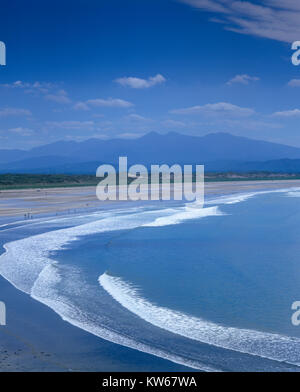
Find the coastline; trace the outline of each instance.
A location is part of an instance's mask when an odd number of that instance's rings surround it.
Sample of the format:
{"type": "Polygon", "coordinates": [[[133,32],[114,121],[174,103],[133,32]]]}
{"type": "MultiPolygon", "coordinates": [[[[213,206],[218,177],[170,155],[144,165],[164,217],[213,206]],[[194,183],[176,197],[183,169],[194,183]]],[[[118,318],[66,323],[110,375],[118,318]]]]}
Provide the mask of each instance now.
{"type": "MultiPolygon", "coordinates": [[[[64,320],[47,306],[40,303],[18,290],[0,276],[0,300],[5,302],[7,307],[7,326],[0,326],[0,371],[144,371],[186,371],[192,369],[157,357],[109,342],[73,326],[64,320]]],[[[30,203],[31,213],[35,215],[46,214],[66,213],[71,209],[78,210],[82,209],[89,210],[96,208],[109,208],[111,202],[99,202],[95,196],[95,188],[91,187],[87,192],[85,187],[81,192],[74,192],[74,188],[54,189],[52,194],[42,195],[34,190],[11,191],[1,192],[0,207],[1,222],[11,218],[20,218],[27,209],[17,204],[30,203]],[[15,206],[5,212],[5,206],[10,200],[15,206]]],[[[279,181],[220,182],[205,184],[206,196],[220,196],[236,193],[300,187],[300,180],[284,181],[279,181]]],[[[0,252],[3,253],[3,247],[0,252]]]]}
{"type": "Polygon", "coordinates": [[[48,307],[37,301],[13,287],[10,283],[1,277],[0,284],[1,300],[5,302],[7,307],[7,326],[0,326],[0,372],[29,371],[57,371],[61,372],[84,371],[149,371],[153,369],[157,371],[163,368],[167,371],[182,371],[193,370],[188,368],[157,357],[109,342],[91,334],[68,323],[48,307]]]}
{"type": "MultiPolygon", "coordinates": [[[[33,217],[37,215],[48,214],[56,215],[68,213],[73,213],[79,210],[89,211],[89,210],[105,208],[109,205],[115,205],[120,201],[99,201],[96,196],[96,186],[87,186],[85,187],[66,187],[42,189],[36,189],[4,190],[0,191],[0,217],[17,217],[20,219],[24,219],[26,213],[33,217]]],[[[205,196],[220,196],[235,193],[259,191],[277,189],[283,189],[293,187],[300,187],[300,180],[270,180],[260,181],[223,181],[209,182],[205,183],[205,196]]],[[[126,201],[126,203],[131,203],[131,201],[126,201]]]]}

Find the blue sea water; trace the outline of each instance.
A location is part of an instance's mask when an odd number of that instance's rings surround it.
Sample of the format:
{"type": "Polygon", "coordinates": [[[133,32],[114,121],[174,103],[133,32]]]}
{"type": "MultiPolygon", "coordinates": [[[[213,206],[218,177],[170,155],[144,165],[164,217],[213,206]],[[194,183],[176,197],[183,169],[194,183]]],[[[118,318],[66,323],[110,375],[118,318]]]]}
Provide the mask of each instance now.
{"type": "Polygon", "coordinates": [[[300,328],[291,325],[292,303],[300,299],[300,190],[293,190],[255,193],[226,196],[208,200],[203,208],[195,203],[176,203],[138,204],[67,217],[45,218],[29,222],[15,222],[0,227],[1,236],[6,252],[0,256],[0,273],[16,287],[55,310],[66,321],[101,338],[181,364],[190,368],[208,371],[300,371],[300,328]]]}

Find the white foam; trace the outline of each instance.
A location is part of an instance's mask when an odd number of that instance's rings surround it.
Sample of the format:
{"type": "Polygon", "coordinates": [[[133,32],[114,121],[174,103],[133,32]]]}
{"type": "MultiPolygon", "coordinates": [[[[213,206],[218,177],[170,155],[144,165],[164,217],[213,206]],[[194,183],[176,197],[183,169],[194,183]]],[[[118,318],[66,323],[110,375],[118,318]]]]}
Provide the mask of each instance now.
{"type": "Polygon", "coordinates": [[[297,365],[300,365],[300,339],[277,334],[270,333],[224,326],[163,307],[158,306],[153,304],[142,297],[137,289],[117,277],[113,277],[105,273],[99,277],[99,284],[118,302],[124,307],[144,320],[158,327],[185,337],[204,343],[232,350],[278,361],[283,361],[297,365]]]}
{"type": "MultiPolygon", "coordinates": [[[[171,360],[171,361],[204,370],[213,370],[200,363],[142,344],[129,337],[110,330],[89,320],[88,315],[79,312],[75,305],[55,291],[54,286],[59,283],[60,278],[57,274],[56,263],[50,253],[60,250],[67,245],[83,236],[117,230],[131,229],[143,226],[162,226],[172,224],[176,224],[189,219],[196,219],[211,216],[221,215],[222,213],[216,206],[203,209],[201,205],[189,203],[178,208],[148,211],[109,211],[109,213],[98,213],[93,217],[97,220],[72,227],[48,232],[8,243],[4,245],[6,252],[0,256],[0,273],[17,288],[29,294],[34,298],[52,308],[64,319],[76,326],[110,341],[171,360]]],[[[248,338],[253,346],[250,351],[255,352],[261,351],[261,356],[264,356],[258,341],[261,335],[256,339],[252,336],[257,331],[249,331],[248,335],[243,334],[241,341],[235,348],[234,344],[235,334],[239,335],[239,330],[227,328],[227,335],[214,336],[226,328],[202,321],[201,339],[221,347],[227,347],[226,339],[230,339],[230,347],[237,351],[248,352],[249,346],[244,338],[248,338]],[[215,330],[214,335],[210,332],[215,330]]],[[[276,337],[280,335],[270,335],[282,345],[285,338],[287,345],[291,343],[291,338],[276,337]]],[[[197,322],[187,333],[198,336],[199,318],[197,322]]],[[[149,309],[156,310],[148,305],[137,310],[142,312],[148,309],[148,315],[140,315],[150,319],[149,309]]],[[[120,301],[125,294],[120,290],[114,292],[120,301]]],[[[114,280],[113,290],[117,290],[117,284],[121,283],[114,280]]],[[[271,347],[267,346],[267,357],[272,352],[271,347]]],[[[168,314],[174,322],[174,312],[168,314]]],[[[79,221],[84,223],[85,217],[80,216],[79,221]]],[[[164,321],[164,325],[167,329],[172,327],[164,321]]],[[[180,322],[177,327],[181,325],[182,331],[186,331],[180,322]]],[[[160,324],[159,315],[155,322],[160,324]]],[[[128,302],[130,296],[126,296],[128,302]]],[[[298,345],[297,341],[298,352],[300,352],[298,345]]]]}
{"type": "Polygon", "coordinates": [[[232,204],[236,204],[247,200],[251,198],[256,196],[274,193],[285,193],[287,194],[291,193],[296,192],[300,193],[300,188],[298,187],[289,187],[291,188],[275,189],[249,192],[245,193],[239,193],[220,196],[205,201],[205,205],[211,205],[232,204]]]}
{"type": "Polygon", "coordinates": [[[296,198],[300,197],[300,191],[291,191],[287,193],[287,196],[290,197],[296,197],[296,198]]]}
{"type": "Polygon", "coordinates": [[[244,193],[233,195],[229,195],[221,196],[211,200],[208,200],[205,204],[209,205],[214,204],[234,204],[242,202],[247,200],[260,193],[264,193],[262,192],[253,192],[249,193],[244,193]]]}
{"type": "Polygon", "coordinates": [[[103,232],[116,230],[129,229],[140,226],[143,222],[141,214],[130,214],[132,215],[112,216],[99,220],[70,228],[62,229],[48,232],[8,243],[4,245],[6,252],[0,256],[0,273],[16,287],[24,292],[29,293],[40,273],[48,264],[53,262],[48,253],[60,250],[68,244],[79,239],[79,237],[103,232]]]}
{"type": "Polygon", "coordinates": [[[8,243],[4,245],[6,252],[0,256],[0,274],[17,288],[50,307],[64,319],[72,324],[106,340],[129,347],[190,367],[207,371],[216,371],[217,369],[195,360],[188,359],[175,354],[146,345],[128,337],[92,322],[87,314],[80,313],[77,307],[67,298],[61,296],[54,288],[61,281],[57,271],[57,263],[51,256],[51,252],[59,251],[68,244],[77,240],[82,236],[116,230],[132,229],[154,221],[157,217],[165,213],[177,213],[178,209],[171,210],[167,209],[133,213],[129,211],[125,213],[120,211],[109,214],[105,218],[77,226],[48,232],[8,243]]]}
{"type": "Polygon", "coordinates": [[[167,216],[157,218],[154,222],[151,222],[143,225],[143,226],[154,227],[172,225],[181,223],[186,220],[197,219],[212,216],[219,216],[223,214],[218,207],[202,208],[197,208],[186,206],[178,211],[167,216]]]}
{"type": "Polygon", "coordinates": [[[54,263],[42,270],[32,289],[31,296],[35,299],[53,309],[56,313],[60,315],[62,319],[77,327],[82,329],[94,335],[114,343],[156,356],[184,366],[204,371],[220,371],[212,366],[204,364],[199,361],[183,357],[140,342],[132,338],[115,331],[107,328],[99,323],[95,323],[88,314],[80,310],[71,303],[69,299],[59,294],[55,288],[56,285],[61,282],[61,278],[54,263]]]}
{"type": "Polygon", "coordinates": [[[138,227],[149,225],[164,225],[160,219],[166,219],[164,224],[173,224],[186,219],[200,218],[201,217],[218,214],[215,207],[209,208],[199,208],[179,207],[176,209],[158,210],[142,212],[129,212],[125,213],[124,211],[111,212],[100,219],[73,227],[51,231],[8,243],[4,245],[6,252],[0,256],[0,273],[16,287],[21,290],[29,293],[35,281],[43,268],[54,261],[49,256],[50,252],[58,251],[68,244],[79,239],[78,237],[116,230],[132,229],[138,227]]]}

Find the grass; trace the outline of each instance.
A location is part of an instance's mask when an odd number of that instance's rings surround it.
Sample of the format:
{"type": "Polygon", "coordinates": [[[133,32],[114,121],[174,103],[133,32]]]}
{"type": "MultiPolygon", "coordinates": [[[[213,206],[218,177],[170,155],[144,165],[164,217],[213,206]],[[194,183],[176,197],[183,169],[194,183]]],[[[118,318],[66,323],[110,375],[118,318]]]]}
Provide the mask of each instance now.
{"type": "Polygon", "coordinates": [[[65,175],[51,174],[47,175],[33,174],[2,174],[0,177],[0,190],[15,189],[38,188],[70,187],[91,186],[95,186],[100,180],[94,176],[90,175],[65,175]]]}

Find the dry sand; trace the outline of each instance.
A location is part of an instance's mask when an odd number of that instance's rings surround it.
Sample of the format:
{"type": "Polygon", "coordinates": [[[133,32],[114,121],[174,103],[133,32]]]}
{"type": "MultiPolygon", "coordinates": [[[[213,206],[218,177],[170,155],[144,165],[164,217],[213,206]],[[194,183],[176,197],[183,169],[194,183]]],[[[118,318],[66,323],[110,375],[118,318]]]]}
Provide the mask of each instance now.
{"type": "MultiPolygon", "coordinates": [[[[137,352],[135,353],[136,361],[132,364],[122,362],[122,352],[127,359],[128,353],[125,348],[103,340],[87,333],[61,320],[59,316],[41,304],[17,290],[6,281],[0,277],[1,300],[5,301],[9,310],[8,326],[0,328],[0,371],[68,371],[72,370],[99,371],[131,370],[131,366],[145,372],[151,362],[151,370],[163,368],[171,371],[182,371],[187,369],[175,364],[137,352]],[[54,348],[49,350],[49,346],[54,348]]],[[[22,215],[30,213],[34,215],[42,213],[56,213],[84,208],[88,209],[108,205],[109,202],[101,202],[96,198],[95,187],[83,187],[81,188],[72,188],[9,190],[0,192],[0,217],[22,215]]],[[[205,195],[219,195],[254,191],[300,187],[300,180],[279,181],[256,181],[210,182],[205,185],[205,195]]]]}
{"type": "MultiPolygon", "coordinates": [[[[24,217],[26,213],[35,216],[35,215],[47,213],[54,214],[58,214],[64,212],[73,212],[80,209],[102,208],[112,201],[99,201],[96,196],[96,187],[92,187],[37,189],[11,190],[6,190],[0,191],[0,217],[11,216],[17,216],[24,217]]],[[[293,187],[300,187],[300,180],[276,180],[272,181],[237,181],[215,182],[209,182],[205,184],[205,195],[219,195],[243,192],[266,190],[267,189],[281,189],[293,187]]]]}

